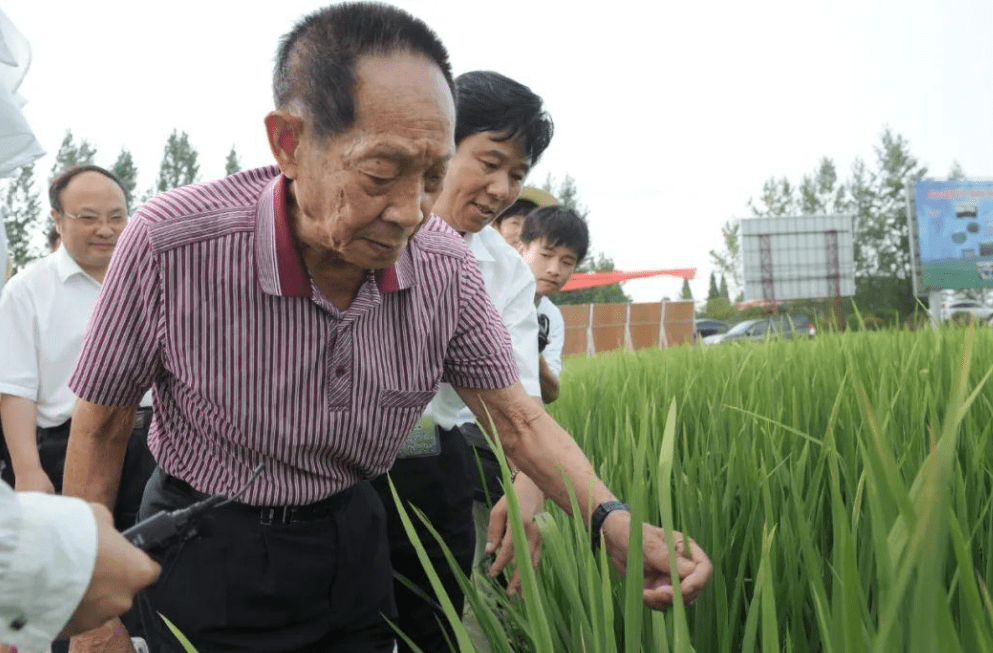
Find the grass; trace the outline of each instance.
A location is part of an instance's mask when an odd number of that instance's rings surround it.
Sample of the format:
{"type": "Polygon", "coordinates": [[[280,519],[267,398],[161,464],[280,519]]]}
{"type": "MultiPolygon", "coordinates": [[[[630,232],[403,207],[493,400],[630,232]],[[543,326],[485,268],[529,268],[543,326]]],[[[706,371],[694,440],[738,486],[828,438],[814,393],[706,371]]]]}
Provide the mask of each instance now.
{"type": "Polygon", "coordinates": [[[593,461],[599,475],[646,520],[687,532],[703,546],[716,566],[710,585],[693,607],[653,613],[632,598],[640,593],[639,562],[624,579],[589,551],[586,527],[554,507],[549,513],[542,563],[524,600],[485,601],[468,585],[468,601],[488,614],[490,644],[499,651],[787,651],[794,652],[903,651],[993,651],[993,604],[987,587],[993,577],[993,404],[989,378],[993,365],[993,330],[946,327],[939,330],[823,334],[816,339],[614,353],[568,361],[561,398],[550,411],[574,436],[593,461]],[[507,628],[521,637],[508,640],[507,628]]]}

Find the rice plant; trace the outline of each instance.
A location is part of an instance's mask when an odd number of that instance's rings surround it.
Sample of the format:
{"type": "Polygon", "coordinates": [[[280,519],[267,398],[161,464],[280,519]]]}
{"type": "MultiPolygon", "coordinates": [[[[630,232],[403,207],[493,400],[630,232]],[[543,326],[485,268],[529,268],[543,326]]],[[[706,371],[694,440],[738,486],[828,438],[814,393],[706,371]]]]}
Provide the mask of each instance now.
{"type": "Polygon", "coordinates": [[[485,624],[493,651],[771,651],[810,652],[887,651],[993,651],[993,607],[988,588],[993,575],[993,399],[993,330],[949,327],[938,330],[823,334],[813,341],[784,341],[615,353],[568,361],[561,399],[550,407],[554,417],[573,434],[607,484],[634,507],[636,516],[686,533],[701,543],[716,567],[709,587],[692,607],[654,613],[635,600],[641,581],[634,573],[624,578],[588,549],[589,536],[582,522],[551,506],[546,520],[543,562],[531,580],[525,573],[525,599],[486,598],[466,582],[467,600],[485,624]]]}

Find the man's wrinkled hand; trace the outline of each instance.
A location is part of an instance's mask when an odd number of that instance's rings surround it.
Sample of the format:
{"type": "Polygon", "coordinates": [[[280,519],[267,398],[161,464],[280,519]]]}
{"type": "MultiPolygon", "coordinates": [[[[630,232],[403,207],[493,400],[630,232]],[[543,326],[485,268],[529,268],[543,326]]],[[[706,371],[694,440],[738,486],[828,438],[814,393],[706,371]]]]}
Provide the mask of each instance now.
{"type": "MultiPolygon", "coordinates": [[[[671,606],[675,599],[675,592],[665,531],[655,526],[644,524],[642,534],[645,586],[642,599],[646,606],[655,609],[663,609],[671,606]]],[[[688,605],[693,603],[705,586],[713,571],[712,564],[706,554],[692,539],[684,537],[682,533],[673,531],[672,535],[675,544],[676,570],[684,604],[688,605]]],[[[606,550],[612,562],[621,573],[625,573],[630,532],[631,515],[623,511],[615,511],[608,515],[602,529],[606,550]]]]}
{"type": "MultiPolygon", "coordinates": [[[[543,510],[545,498],[540,489],[524,474],[518,474],[513,486],[517,496],[528,544],[530,558],[535,568],[539,565],[541,552],[541,530],[533,518],[543,510]]],[[[489,577],[496,577],[514,557],[513,534],[508,522],[509,514],[505,495],[494,506],[490,514],[485,551],[488,556],[496,552],[496,556],[489,568],[489,577]]],[[[507,588],[507,594],[512,595],[520,591],[521,587],[520,571],[516,569],[507,588]]]]}

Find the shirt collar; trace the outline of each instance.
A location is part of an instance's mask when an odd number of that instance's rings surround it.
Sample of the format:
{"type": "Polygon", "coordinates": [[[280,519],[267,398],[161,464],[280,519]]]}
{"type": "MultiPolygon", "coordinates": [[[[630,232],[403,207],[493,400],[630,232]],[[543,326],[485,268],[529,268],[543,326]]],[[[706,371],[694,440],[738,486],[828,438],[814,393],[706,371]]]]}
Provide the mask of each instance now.
{"type": "MultiPolygon", "coordinates": [[[[312,292],[310,277],[296,250],[287,211],[288,179],[273,168],[275,176],[261,193],[256,210],[256,251],[259,280],[263,291],[270,295],[311,297],[312,292]]],[[[411,287],[415,276],[410,244],[408,243],[397,262],[389,267],[376,271],[373,277],[380,293],[391,293],[411,287]]]]}
{"type": "Polygon", "coordinates": [[[96,280],[85,272],[71,256],[67,251],[64,246],[60,246],[52,255],[55,261],[55,267],[61,283],[65,283],[70,278],[76,275],[81,275],[94,281],[99,284],[96,280]]]}
{"type": "Polygon", "coordinates": [[[467,244],[477,261],[483,261],[492,262],[496,260],[484,241],[486,237],[483,232],[487,229],[492,229],[488,226],[484,226],[480,232],[474,233],[468,233],[464,236],[467,244]]]}

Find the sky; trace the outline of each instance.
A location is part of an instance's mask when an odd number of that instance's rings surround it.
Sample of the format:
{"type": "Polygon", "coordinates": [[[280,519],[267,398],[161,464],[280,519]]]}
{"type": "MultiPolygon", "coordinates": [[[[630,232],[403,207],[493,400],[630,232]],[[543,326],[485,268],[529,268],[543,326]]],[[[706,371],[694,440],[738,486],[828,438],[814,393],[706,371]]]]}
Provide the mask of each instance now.
{"type": "MultiPolygon", "coordinates": [[[[931,176],[944,177],[957,160],[970,178],[993,178],[993,2],[986,0],[779,0],[683,2],[616,0],[601,4],[538,0],[491,3],[441,0],[400,0],[393,2],[429,23],[448,47],[455,73],[493,69],[528,85],[544,99],[555,124],[555,139],[528,179],[534,185],[571,174],[589,214],[592,250],[610,256],[621,271],[697,267],[692,294],[705,298],[711,269],[709,250],[722,247],[720,227],[731,218],[749,216],[748,199],[758,196],[766,178],[785,176],[796,182],[829,156],[845,178],[856,157],[874,163],[874,147],[886,126],[904,138],[931,176]]],[[[139,171],[139,192],[154,183],[166,138],[173,130],[186,131],[200,155],[202,180],[223,176],[226,155],[234,145],[245,168],[271,163],[261,119],[272,107],[270,84],[276,42],[300,17],[326,3],[302,0],[259,3],[242,0],[175,0],[165,3],[130,0],[2,0],[2,9],[32,45],[32,65],[19,91],[27,101],[23,111],[46,151],[54,155],[67,129],[98,147],[97,163],[110,166],[123,146],[131,152],[139,171]]],[[[625,283],[624,290],[638,302],[678,296],[682,280],[663,277],[625,283]]],[[[47,179],[51,157],[39,161],[40,179],[47,179]]]]}

